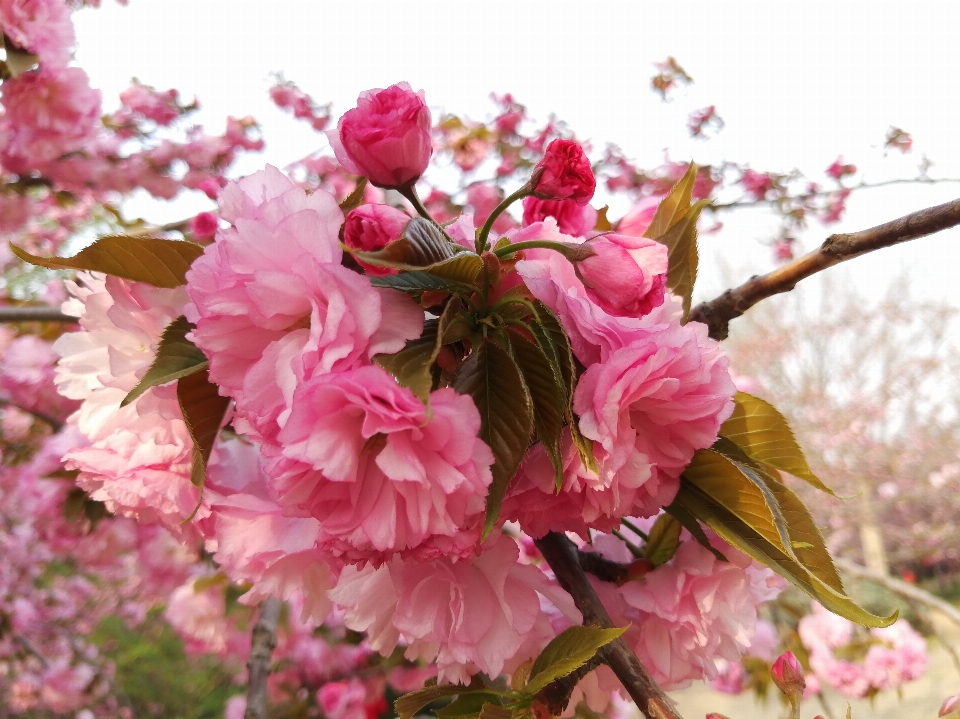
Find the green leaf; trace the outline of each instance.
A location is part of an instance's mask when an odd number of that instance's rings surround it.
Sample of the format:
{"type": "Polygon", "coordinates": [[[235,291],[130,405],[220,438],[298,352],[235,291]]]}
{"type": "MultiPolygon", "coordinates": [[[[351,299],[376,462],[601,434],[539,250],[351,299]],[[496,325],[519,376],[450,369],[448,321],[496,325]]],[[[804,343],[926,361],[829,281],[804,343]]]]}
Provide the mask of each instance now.
{"type": "Polygon", "coordinates": [[[424,707],[440,699],[469,691],[466,687],[455,685],[440,685],[427,687],[404,695],[398,698],[394,703],[394,707],[400,719],[410,719],[424,707]]]}
{"type": "Polygon", "coordinates": [[[492,692],[478,691],[472,691],[468,689],[463,689],[461,694],[449,704],[437,711],[436,715],[442,719],[459,719],[463,717],[475,717],[480,714],[485,704],[500,705],[498,694],[492,692]]]}
{"type": "Polygon", "coordinates": [[[539,345],[527,338],[516,328],[511,328],[508,333],[513,355],[520,368],[532,398],[536,433],[550,459],[555,472],[555,485],[559,493],[563,479],[563,463],[561,447],[561,438],[565,409],[563,401],[564,389],[557,385],[557,377],[547,357],[539,345]]]}
{"type": "Polygon", "coordinates": [[[666,286],[683,299],[683,321],[685,322],[690,310],[691,300],[698,268],[697,233],[697,221],[702,210],[710,201],[702,200],[691,206],[685,215],[663,236],[656,240],[668,247],[668,269],[666,286]]]}
{"type": "Polygon", "coordinates": [[[530,678],[523,692],[529,694],[535,694],[552,682],[569,674],[592,659],[599,649],[622,635],[627,628],[604,628],[589,626],[572,626],[563,631],[548,644],[536,659],[530,673],[530,678]]]}
{"type": "Polygon", "coordinates": [[[653,219],[643,236],[651,239],[659,240],[687,214],[692,198],[692,193],[696,178],[698,167],[692,162],[683,177],[678,181],[659,205],[653,219]]]}
{"type": "Polygon", "coordinates": [[[775,407],[761,399],[743,392],[735,394],[735,408],[733,414],[720,428],[719,435],[733,442],[748,456],[755,461],[789,473],[830,494],[835,495],[811,470],[786,420],[775,407]]]}
{"type": "Polygon", "coordinates": [[[712,553],[717,560],[723,562],[729,561],[724,555],[711,544],[702,526],[695,516],[681,504],[675,501],[668,506],[664,507],[664,511],[674,517],[693,537],[700,545],[712,553]]]}
{"type": "Polygon", "coordinates": [[[177,387],[177,396],[184,420],[194,444],[193,461],[191,476],[191,482],[202,490],[205,480],[207,463],[224,417],[229,405],[229,398],[220,396],[217,385],[209,381],[208,370],[204,369],[179,379],[177,387]]]}
{"type": "Polygon", "coordinates": [[[519,367],[510,354],[490,340],[483,340],[460,366],[452,386],[458,392],[472,397],[481,417],[481,427],[479,437],[491,447],[495,460],[492,470],[493,480],[487,496],[486,519],[482,537],[486,538],[496,525],[503,497],[512,478],[527,449],[534,427],[532,399],[519,367]]]}
{"type": "Polygon", "coordinates": [[[362,205],[367,184],[367,178],[361,177],[355,188],[339,205],[340,210],[346,215],[351,211],[362,205]]]}
{"type": "Polygon", "coordinates": [[[156,356],[151,366],[136,387],[128,393],[121,403],[122,408],[135,400],[151,387],[162,385],[206,368],[208,364],[206,356],[191,342],[184,337],[194,327],[183,315],[171,322],[165,329],[161,337],[156,356]]]}
{"type": "Polygon", "coordinates": [[[439,319],[425,321],[422,337],[408,341],[403,350],[391,355],[382,354],[374,356],[373,361],[394,376],[401,385],[407,387],[426,404],[433,386],[433,365],[442,345],[443,336],[452,321],[461,310],[461,302],[457,296],[448,301],[439,319]]]}
{"type": "Polygon", "coordinates": [[[477,719],[512,719],[513,715],[513,710],[508,707],[504,707],[494,703],[489,702],[484,703],[480,713],[477,719]]]}
{"type": "Polygon", "coordinates": [[[410,293],[419,293],[425,291],[432,291],[447,292],[460,295],[470,295],[476,292],[476,287],[452,281],[425,271],[415,270],[411,271],[404,271],[394,275],[378,276],[369,276],[372,286],[395,289],[410,293]]]}
{"type": "Polygon", "coordinates": [[[203,247],[192,242],[125,236],[108,236],[100,239],[71,258],[33,256],[15,245],[10,245],[15,255],[26,262],[52,269],[71,269],[101,272],[134,281],[143,282],[159,287],[174,288],[186,283],[185,274],[194,260],[203,254],[203,247]]]}
{"type": "Polygon", "coordinates": [[[645,549],[645,558],[656,566],[662,565],[671,559],[679,548],[682,525],[678,520],[668,514],[662,514],[655,522],[649,531],[645,549]]]}
{"type": "Polygon", "coordinates": [[[758,473],[747,465],[734,462],[711,450],[699,450],[690,468],[682,475],[680,489],[670,510],[673,515],[677,507],[702,521],[728,543],[778,573],[831,611],[860,624],[873,627],[890,626],[898,616],[897,611],[889,617],[878,617],[864,610],[844,593],[821,579],[822,566],[815,572],[803,565],[795,552],[789,537],[782,538],[773,515],[783,516],[774,493],[764,485],[765,492],[756,493],[757,482],[764,484],[758,473]],[[774,512],[769,506],[767,513],[755,506],[759,495],[766,503],[772,496],[777,508],[774,512]],[[710,471],[720,472],[719,477],[711,480],[707,477],[710,471]],[[732,487],[723,489],[725,483],[732,487]]]}
{"type": "Polygon", "coordinates": [[[466,248],[454,243],[433,223],[423,218],[417,217],[411,219],[406,225],[400,238],[389,243],[378,251],[359,251],[348,247],[344,248],[357,258],[371,265],[394,268],[421,269],[438,264],[453,257],[460,252],[467,252],[466,248]]]}

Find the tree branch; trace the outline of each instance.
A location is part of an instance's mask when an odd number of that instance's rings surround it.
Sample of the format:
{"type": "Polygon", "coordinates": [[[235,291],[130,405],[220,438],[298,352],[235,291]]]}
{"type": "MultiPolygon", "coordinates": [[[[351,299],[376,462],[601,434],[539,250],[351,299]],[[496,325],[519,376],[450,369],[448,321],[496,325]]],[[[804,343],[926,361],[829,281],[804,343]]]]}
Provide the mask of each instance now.
{"type": "Polygon", "coordinates": [[[64,424],[59,420],[49,415],[39,411],[26,408],[6,398],[0,398],[0,408],[5,407],[10,407],[25,413],[47,424],[55,433],[60,431],[64,424]]]}
{"type": "MultiPolygon", "coordinates": [[[[609,628],[615,626],[580,566],[577,547],[564,535],[551,532],[534,542],[556,576],[562,587],[571,595],[582,614],[584,624],[609,628]]],[[[654,681],[635,655],[622,639],[618,638],[600,650],[601,659],[612,669],[640,710],[647,719],[682,719],[673,707],[673,703],[654,681]]]]}
{"type": "Polygon", "coordinates": [[[58,307],[46,306],[0,306],[0,323],[22,322],[31,321],[76,323],[78,318],[61,312],[58,307]]]}
{"type": "Polygon", "coordinates": [[[721,340],[727,337],[730,320],[740,316],[751,307],[767,297],[792,290],[799,281],[841,262],[876,250],[935,233],[960,224],[960,199],[925,209],[860,232],[832,235],[817,249],[765,275],[753,277],[742,285],[728,291],[711,301],[700,304],[691,311],[690,320],[707,323],[711,338],[721,340]]]}
{"type": "Polygon", "coordinates": [[[278,599],[270,597],[263,600],[260,604],[259,618],[252,630],[251,647],[250,655],[247,663],[248,675],[247,702],[244,719],[267,719],[267,682],[270,672],[271,657],[276,644],[276,633],[281,604],[278,599]]]}

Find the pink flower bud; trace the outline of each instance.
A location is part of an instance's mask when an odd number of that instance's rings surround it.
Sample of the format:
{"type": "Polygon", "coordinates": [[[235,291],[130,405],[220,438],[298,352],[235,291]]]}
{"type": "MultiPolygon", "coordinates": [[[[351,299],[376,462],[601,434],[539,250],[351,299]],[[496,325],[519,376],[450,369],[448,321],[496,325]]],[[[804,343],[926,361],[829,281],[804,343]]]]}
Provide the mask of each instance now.
{"type": "Polygon", "coordinates": [[[945,699],[938,713],[938,717],[947,717],[960,716],[960,693],[945,699]]]}
{"type": "Polygon", "coordinates": [[[433,150],[431,136],[431,114],[424,101],[422,91],[415,93],[407,82],[402,82],[385,89],[373,89],[360,94],[357,107],[342,115],[336,129],[326,133],[339,162],[349,172],[366,177],[372,184],[385,188],[398,189],[412,185],[426,170],[433,150]]]}
{"type": "Polygon", "coordinates": [[[572,200],[581,205],[587,204],[593,196],[596,188],[596,181],[591,165],[582,148],[579,144],[571,140],[555,139],[547,147],[544,155],[535,168],[530,182],[535,196],[541,199],[558,200],[572,200]]]}
{"type": "Polygon", "coordinates": [[[589,205],[580,205],[572,200],[541,200],[535,197],[526,197],[523,202],[523,225],[527,226],[543,220],[547,217],[554,217],[561,233],[574,236],[582,236],[587,232],[593,229],[597,219],[598,212],[589,205]]]}
{"type": "Polygon", "coordinates": [[[668,264],[668,251],[664,245],[649,239],[616,234],[605,234],[586,241],[580,247],[579,257],[575,263],[576,273],[583,283],[589,298],[609,314],[617,316],[642,317],[664,301],[664,289],[668,264]]]}
{"type": "Polygon", "coordinates": [[[191,224],[191,231],[195,238],[201,240],[205,240],[213,238],[218,228],[218,220],[216,215],[210,212],[201,212],[192,219],[191,224]]]}
{"type": "Polygon", "coordinates": [[[792,701],[798,700],[802,695],[806,684],[801,666],[792,652],[786,651],[776,659],[771,671],[774,684],[792,701]]]}
{"type": "MultiPolygon", "coordinates": [[[[348,247],[364,251],[373,251],[380,250],[390,242],[399,238],[404,228],[411,218],[403,212],[388,205],[378,204],[367,204],[352,210],[347,216],[344,226],[344,242],[348,247]]],[[[396,273],[388,268],[375,267],[357,260],[371,275],[383,275],[396,273]]]]}

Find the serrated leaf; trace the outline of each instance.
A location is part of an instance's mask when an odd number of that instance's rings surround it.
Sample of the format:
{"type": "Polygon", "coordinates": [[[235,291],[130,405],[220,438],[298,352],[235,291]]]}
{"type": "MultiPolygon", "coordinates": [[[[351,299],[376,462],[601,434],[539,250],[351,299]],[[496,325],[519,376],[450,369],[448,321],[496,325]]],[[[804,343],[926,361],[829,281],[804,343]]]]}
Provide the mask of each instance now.
{"type": "Polygon", "coordinates": [[[349,248],[344,248],[359,259],[371,265],[391,268],[424,269],[429,266],[438,264],[453,257],[460,252],[468,252],[465,248],[452,242],[435,224],[423,218],[415,217],[408,222],[403,231],[400,238],[389,243],[378,251],[360,251],[349,248]]]}
{"type": "Polygon", "coordinates": [[[170,323],[163,331],[154,361],[137,386],[127,394],[120,404],[122,408],[135,400],[151,387],[162,385],[206,368],[208,364],[206,355],[184,336],[195,327],[182,315],[170,323]]]}
{"type": "Polygon", "coordinates": [[[494,692],[474,691],[465,688],[460,695],[448,705],[436,711],[436,715],[442,719],[460,719],[464,717],[475,717],[480,714],[485,704],[491,703],[499,706],[499,697],[494,692]]]}
{"type": "Polygon", "coordinates": [[[427,403],[433,384],[432,367],[440,350],[444,333],[461,308],[459,297],[454,297],[448,301],[440,318],[425,321],[422,335],[418,338],[408,341],[403,350],[390,355],[382,354],[374,356],[373,361],[395,377],[399,383],[414,392],[421,401],[427,403]]]}
{"type": "Polygon", "coordinates": [[[668,506],[664,507],[664,511],[668,513],[676,519],[682,525],[701,546],[711,552],[718,561],[727,562],[727,558],[711,544],[702,526],[695,516],[685,507],[675,501],[668,506]]]}
{"type": "MultiPolygon", "coordinates": [[[[688,475],[689,470],[682,475],[680,489],[670,510],[679,507],[706,524],[725,541],[754,559],[772,569],[830,610],[855,622],[872,627],[888,626],[896,620],[898,612],[888,617],[877,617],[863,609],[841,591],[828,584],[799,561],[788,536],[785,540],[771,528],[773,523],[755,507],[757,494],[752,488],[763,482],[755,471],[745,465],[731,461],[710,450],[699,450],[692,464],[698,482],[691,481],[688,475]],[[739,487],[743,493],[730,489],[718,491],[718,485],[728,484],[739,487]],[[705,478],[710,470],[721,472],[720,478],[710,481],[705,478]],[[739,473],[742,479],[735,477],[739,473]]],[[[764,502],[775,496],[770,489],[761,495],[764,502]]],[[[778,502],[776,513],[781,515],[778,502]]]]}
{"type": "Polygon", "coordinates": [[[650,561],[653,565],[658,566],[666,563],[673,557],[679,547],[682,526],[678,520],[668,514],[663,514],[657,518],[649,531],[645,549],[645,558],[650,561]]]}
{"type": "Polygon", "coordinates": [[[224,417],[229,405],[229,398],[220,396],[217,385],[209,381],[208,370],[204,369],[183,377],[177,383],[177,396],[184,420],[194,444],[191,478],[191,482],[202,490],[205,480],[207,463],[224,417]]]}
{"type": "Polygon", "coordinates": [[[362,205],[367,184],[367,178],[361,177],[353,191],[339,204],[340,210],[346,215],[351,211],[362,205]]]}
{"type": "Polygon", "coordinates": [[[121,236],[108,236],[100,239],[71,258],[47,257],[34,256],[11,243],[10,247],[16,256],[29,263],[53,269],[71,269],[101,272],[134,281],[143,282],[159,287],[174,288],[186,283],[185,274],[194,260],[204,253],[203,247],[197,244],[184,241],[121,236]]]}
{"type": "Polygon", "coordinates": [[[530,673],[530,677],[523,691],[528,694],[535,694],[552,682],[569,674],[592,659],[599,649],[622,635],[626,628],[604,628],[589,626],[574,626],[566,629],[549,643],[536,659],[530,673]]]}
{"type": "Polygon", "coordinates": [[[563,480],[563,463],[561,447],[561,438],[565,409],[563,401],[564,389],[558,386],[556,374],[547,357],[537,343],[526,338],[514,327],[508,333],[515,360],[519,365],[532,398],[536,433],[550,460],[555,472],[555,481],[557,492],[561,488],[563,480]]]}
{"type": "Polygon", "coordinates": [[[466,687],[454,685],[441,685],[428,687],[400,696],[394,703],[394,707],[400,719],[410,719],[424,707],[440,699],[469,691],[466,687]]]}
{"type": "Polygon", "coordinates": [[[394,275],[378,276],[369,276],[372,285],[376,287],[390,288],[410,293],[417,293],[425,291],[438,291],[461,295],[470,295],[476,292],[476,288],[441,277],[422,270],[414,270],[410,271],[404,271],[394,275]]]}
{"type": "Polygon", "coordinates": [[[673,186],[668,194],[659,204],[653,219],[643,236],[651,239],[659,240],[686,215],[692,199],[692,193],[698,169],[694,163],[690,163],[683,177],[673,186]]]}
{"type": "Polygon", "coordinates": [[[668,269],[666,286],[681,298],[683,303],[683,321],[685,322],[689,313],[692,295],[697,276],[698,264],[697,237],[697,222],[702,209],[710,202],[704,199],[694,204],[667,233],[656,240],[668,247],[668,269]]]}
{"type": "Polygon", "coordinates": [[[737,392],[734,398],[735,406],[733,414],[720,428],[719,435],[733,442],[754,461],[782,470],[805,481],[817,488],[832,495],[836,494],[822,482],[811,470],[786,420],[779,411],[768,402],[744,392],[737,392]]]}
{"type": "Polygon", "coordinates": [[[532,399],[516,361],[503,349],[490,340],[483,340],[460,366],[452,386],[457,392],[471,396],[480,413],[481,421],[480,438],[490,446],[495,459],[492,469],[493,479],[487,497],[486,518],[482,535],[485,539],[496,525],[503,497],[512,478],[527,449],[534,427],[532,399]]]}

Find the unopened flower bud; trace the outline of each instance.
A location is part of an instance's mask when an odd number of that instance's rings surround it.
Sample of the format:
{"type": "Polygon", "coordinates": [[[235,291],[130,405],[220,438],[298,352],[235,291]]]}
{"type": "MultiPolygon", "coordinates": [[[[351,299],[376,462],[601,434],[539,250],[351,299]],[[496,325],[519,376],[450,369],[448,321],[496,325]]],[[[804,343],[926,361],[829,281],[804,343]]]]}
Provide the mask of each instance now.
{"type": "Polygon", "coordinates": [[[798,660],[792,652],[786,651],[776,659],[771,671],[774,684],[793,702],[799,700],[803,693],[806,684],[803,672],[798,660]]]}
{"type": "Polygon", "coordinates": [[[534,195],[541,199],[564,200],[572,200],[581,205],[587,204],[593,196],[596,188],[596,180],[588,158],[579,144],[571,140],[555,139],[547,147],[544,155],[537,164],[530,181],[530,186],[534,195]]]}
{"type": "Polygon", "coordinates": [[[663,303],[668,262],[668,252],[666,246],[650,239],[616,234],[605,234],[586,241],[578,248],[583,259],[577,259],[574,264],[578,276],[583,283],[588,297],[606,312],[615,316],[642,317],[663,303]]]}
{"type": "MultiPolygon", "coordinates": [[[[391,242],[400,238],[404,228],[411,218],[406,213],[388,205],[378,204],[367,204],[354,209],[347,216],[344,224],[343,241],[348,247],[363,251],[378,251],[391,242]]],[[[379,275],[395,274],[395,270],[369,265],[358,259],[359,264],[371,275],[379,275]]]]}
{"type": "Polygon", "coordinates": [[[938,717],[960,717],[960,694],[957,694],[945,699],[939,711],[938,717]]]}

